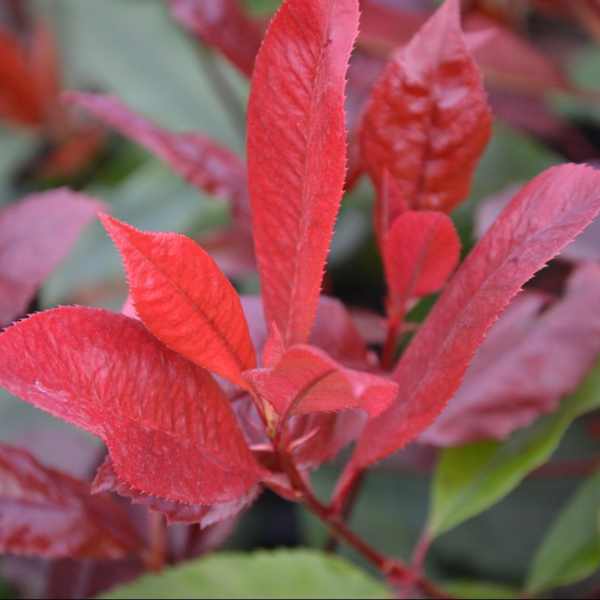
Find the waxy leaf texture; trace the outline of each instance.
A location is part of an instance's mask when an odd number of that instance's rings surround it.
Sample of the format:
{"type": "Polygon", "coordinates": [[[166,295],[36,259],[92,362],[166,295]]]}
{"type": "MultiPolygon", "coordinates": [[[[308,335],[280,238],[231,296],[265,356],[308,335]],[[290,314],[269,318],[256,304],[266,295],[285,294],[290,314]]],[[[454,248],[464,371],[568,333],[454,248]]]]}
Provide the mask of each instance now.
{"type": "Polygon", "coordinates": [[[238,0],[169,0],[173,16],[192,32],[203,42],[217,50],[242,72],[249,77],[252,75],[254,61],[261,43],[261,33],[259,28],[244,12],[238,0]]]}
{"type": "Polygon", "coordinates": [[[15,318],[24,314],[37,288],[50,273],[57,267],[81,232],[99,210],[106,208],[103,203],[67,189],[59,189],[51,191],[33,194],[11,205],[0,212],[0,326],[6,326],[15,318]]]}
{"type": "Polygon", "coordinates": [[[70,92],[61,96],[67,101],[84,109],[125,136],[133,140],[162,160],[185,179],[206,193],[231,202],[234,217],[249,226],[249,203],[246,179],[246,169],[243,160],[234,152],[224,147],[201,133],[176,133],[163,129],[136,113],[112,96],[87,93],[70,92]]]}
{"type": "Polygon", "coordinates": [[[141,543],[125,516],[111,498],[105,495],[91,496],[89,484],[53,469],[46,468],[25,451],[0,444],[0,552],[49,558],[116,559],[140,550],[141,543]]]}
{"type": "Polygon", "coordinates": [[[389,309],[392,314],[403,314],[407,303],[412,298],[419,298],[439,290],[444,284],[458,263],[460,251],[460,240],[451,220],[445,213],[428,211],[406,211],[396,219],[385,239],[383,254],[389,300],[389,309]]]}
{"type": "Polygon", "coordinates": [[[396,367],[392,377],[399,385],[399,395],[391,409],[367,425],[341,483],[340,497],[358,471],[405,446],[432,423],[455,393],[475,352],[499,314],[527,281],[577,235],[600,211],[600,173],[587,166],[564,165],[547,171],[533,180],[515,197],[467,258],[442,295],[396,367]]]}
{"type": "Polygon", "coordinates": [[[374,90],[364,115],[361,136],[362,160],[381,195],[383,171],[389,170],[407,204],[413,209],[439,210],[448,212],[467,198],[476,165],[490,138],[492,121],[479,71],[469,51],[461,29],[458,0],[447,0],[408,45],[394,54],[374,90]]]}
{"type": "Polygon", "coordinates": [[[191,361],[243,387],[247,385],[240,373],[256,366],[256,357],[239,297],[231,284],[221,272],[211,257],[189,238],[175,233],[146,233],[104,215],[102,220],[122,255],[136,312],[149,330],[168,346],[191,361]]]}
{"type": "Polygon", "coordinates": [[[362,408],[372,417],[377,416],[390,406],[397,394],[397,384],[372,374],[345,369],[320,349],[309,345],[297,345],[288,350],[276,367],[254,370],[244,374],[261,396],[271,404],[285,422],[292,414],[306,414],[320,412],[332,412],[349,408],[362,408]]]}
{"type": "Polygon", "coordinates": [[[499,321],[492,329],[474,358],[457,393],[444,411],[419,439],[423,442],[441,446],[457,446],[485,439],[503,440],[512,432],[528,425],[541,415],[555,410],[560,400],[574,390],[590,370],[600,352],[600,266],[591,263],[581,267],[571,276],[564,296],[542,312],[548,299],[541,293],[526,293],[516,298],[502,315],[499,321]]]}
{"type": "Polygon", "coordinates": [[[347,64],[358,28],[358,0],[289,0],[281,6],[268,30],[255,64],[248,107],[247,153],[253,229],[267,323],[275,322],[287,347],[307,341],[316,310],[325,263],[343,190],[346,159],[346,139],[344,119],[344,93],[347,64]]]}
{"type": "Polygon", "coordinates": [[[0,385],[33,405],[98,436],[107,444],[116,472],[121,480],[136,490],[186,504],[207,504],[231,502],[246,494],[260,480],[261,475],[244,440],[227,397],[208,373],[170,350],[147,331],[141,322],[104,310],[74,307],[56,309],[35,315],[13,326],[0,336],[0,385]]]}

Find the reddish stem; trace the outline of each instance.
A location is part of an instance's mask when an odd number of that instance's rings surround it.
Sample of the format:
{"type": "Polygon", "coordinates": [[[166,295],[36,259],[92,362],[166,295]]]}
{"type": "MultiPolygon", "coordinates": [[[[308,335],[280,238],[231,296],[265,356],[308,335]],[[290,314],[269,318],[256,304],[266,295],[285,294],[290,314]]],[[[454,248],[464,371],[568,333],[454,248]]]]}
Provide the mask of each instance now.
{"type": "Polygon", "coordinates": [[[400,560],[387,557],[372,547],[346,525],[341,517],[330,508],[321,503],[315,496],[294,464],[290,456],[280,451],[279,456],[280,466],[289,478],[291,484],[301,495],[300,502],[311,512],[320,519],[331,535],[350,546],[375,566],[382,575],[400,585],[406,585],[418,590],[426,596],[433,599],[450,600],[454,598],[418,574],[416,574],[400,560]]]}
{"type": "Polygon", "coordinates": [[[395,354],[398,334],[401,326],[401,318],[394,317],[389,319],[388,326],[387,336],[382,350],[381,361],[382,368],[386,371],[391,371],[395,354]]]}
{"type": "Polygon", "coordinates": [[[164,515],[161,513],[149,511],[150,549],[150,555],[149,568],[154,571],[161,571],[165,564],[167,557],[167,540],[166,523],[164,515]]]}

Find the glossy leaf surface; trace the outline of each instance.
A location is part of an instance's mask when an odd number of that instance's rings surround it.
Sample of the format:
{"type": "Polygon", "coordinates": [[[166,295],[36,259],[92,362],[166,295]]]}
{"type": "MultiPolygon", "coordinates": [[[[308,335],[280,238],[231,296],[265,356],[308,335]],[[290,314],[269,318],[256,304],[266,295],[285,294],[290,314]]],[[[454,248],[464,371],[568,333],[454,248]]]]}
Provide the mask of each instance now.
{"type": "Polygon", "coordinates": [[[389,411],[369,424],[359,442],[345,480],[346,484],[353,477],[352,473],[402,448],[432,423],[455,393],[475,352],[499,314],[527,280],[576,236],[600,211],[600,173],[586,166],[565,165],[547,171],[532,181],[512,201],[468,257],[450,283],[396,367],[392,377],[400,385],[398,398],[389,411]]]}
{"type": "Polygon", "coordinates": [[[259,369],[245,373],[245,377],[252,383],[262,397],[272,405],[280,416],[287,420],[292,414],[306,414],[320,412],[333,412],[349,408],[362,408],[372,417],[379,415],[393,402],[397,393],[397,384],[372,374],[345,369],[318,348],[306,345],[298,345],[288,350],[278,365],[273,368],[259,369]]]}
{"type": "Polygon", "coordinates": [[[448,211],[467,198],[476,165],[491,136],[491,118],[480,74],[468,48],[460,27],[459,4],[458,0],[447,0],[444,4],[409,43],[394,54],[374,90],[363,119],[361,141],[362,157],[369,173],[381,194],[383,171],[389,170],[409,208],[448,211]]]}
{"type": "Polygon", "coordinates": [[[143,233],[106,215],[102,220],[122,255],[127,273],[132,298],[137,313],[148,329],[169,347],[193,362],[239,385],[245,385],[240,372],[256,367],[256,358],[240,301],[232,285],[219,270],[211,257],[189,238],[175,233],[143,233]]]}
{"type": "Polygon", "coordinates": [[[100,437],[107,445],[119,478],[135,489],[164,498],[188,504],[230,503],[248,492],[261,477],[239,429],[228,399],[208,373],[170,350],[149,333],[141,323],[122,315],[101,310],[74,307],[57,309],[34,315],[7,330],[0,338],[0,360],[5,366],[0,374],[0,384],[29,403],[100,437]]]}
{"type": "Polygon", "coordinates": [[[346,139],[344,117],[344,87],[349,56],[357,33],[358,19],[358,0],[288,0],[278,11],[267,33],[256,61],[248,106],[248,135],[247,146],[250,196],[252,208],[253,229],[267,323],[275,322],[283,337],[286,347],[307,341],[317,305],[325,263],[342,194],[346,159],[346,139]]]}

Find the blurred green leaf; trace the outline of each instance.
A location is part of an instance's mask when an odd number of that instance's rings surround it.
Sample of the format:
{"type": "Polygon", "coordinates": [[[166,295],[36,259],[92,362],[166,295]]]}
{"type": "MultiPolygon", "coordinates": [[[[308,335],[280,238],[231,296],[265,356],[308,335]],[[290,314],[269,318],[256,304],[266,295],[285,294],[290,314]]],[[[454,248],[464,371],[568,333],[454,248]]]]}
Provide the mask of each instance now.
{"type": "Polygon", "coordinates": [[[585,413],[600,407],[600,362],[574,394],[563,402],[557,412],[543,417],[530,427],[516,432],[503,442],[485,441],[445,450],[442,454],[434,477],[432,503],[427,528],[432,537],[436,537],[492,506],[515,488],[527,474],[548,460],[553,454],[573,420],[585,413]]]}
{"type": "Polygon", "coordinates": [[[600,530],[598,526],[598,513],[600,505],[600,472],[588,479],[560,514],[543,541],[532,563],[527,584],[527,590],[535,595],[561,585],[566,585],[583,579],[600,568],[600,530]]]}
{"type": "Polygon", "coordinates": [[[459,598],[466,600],[510,600],[520,598],[520,591],[513,587],[501,584],[475,581],[465,581],[444,582],[443,589],[447,592],[459,598]]]}
{"type": "MultiPolygon", "coordinates": [[[[70,89],[88,89],[115,94],[122,100],[165,126],[180,129],[199,129],[240,150],[244,148],[244,131],[239,130],[227,112],[226,104],[212,84],[207,68],[199,58],[196,42],[171,17],[167,4],[162,0],[145,0],[141,2],[124,2],[120,0],[104,0],[100,2],[82,2],[78,0],[58,0],[51,5],[59,25],[62,56],[66,66],[67,84],[70,89]]],[[[220,61],[225,77],[242,104],[249,83],[224,62],[220,61]]]]}
{"type": "Polygon", "coordinates": [[[157,574],[144,577],[132,584],[120,587],[102,597],[112,599],[141,598],[361,598],[389,598],[391,593],[383,585],[347,561],[323,552],[306,550],[280,550],[272,552],[263,551],[250,554],[220,553],[157,574]]]}

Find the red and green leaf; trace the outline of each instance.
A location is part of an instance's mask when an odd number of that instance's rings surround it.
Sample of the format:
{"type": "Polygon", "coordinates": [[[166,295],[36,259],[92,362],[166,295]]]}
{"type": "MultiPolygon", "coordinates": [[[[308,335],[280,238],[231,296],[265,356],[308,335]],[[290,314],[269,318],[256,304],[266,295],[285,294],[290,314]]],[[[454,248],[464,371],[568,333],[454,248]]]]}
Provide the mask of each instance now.
{"type": "Polygon", "coordinates": [[[168,346],[191,361],[243,387],[247,384],[241,376],[241,372],[256,367],[256,357],[240,301],[234,288],[220,271],[211,257],[189,238],[175,233],[146,233],[104,215],[102,220],[122,255],[128,277],[130,291],[137,314],[149,330],[168,346]]]}
{"type": "Polygon", "coordinates": [[[281,332],[287,347],[307,341],[316,310],[325,263],[343,190],[346,159],[346,138],[344,120],[344,94],[346,70],[358,27],[358,0],[289,0],[281,6],[268,30],[255,64],[248,108],[248,166],[254,237],[267,322],[274,322],[281,332]]]}
{"type": "Polygon", "coordinates": [[[141,541],[118,506],[107,495],[91,496],[89,484],[58,471],[43,466],[25,451],[0,444],[0,552],[50,558],[104,559],[116,559],[141,550],[141,541]]]}
{"type": "Polygon", "coordinates": [[[106,208],[103,203],[67,189],[59,189],[41,193],[33,194],[3,210],[0,214],[0,325],[8,325],[12,319],[24,314],[30,301],[39,285],[58,265],[82,231],[99,210],[106,208]]]}
{"type": "Polygon", "coordinates": [[[448,0],[424,26],[408,45],[394,54],[374,90],[363,120],[361,141],[363,161],[380,194],[383,174],[388,169],[409,208],[449,211],[467,198],[476,165],[490,138],[492,121],[479,71],[469,51],[461,29],[458,0],[448,0]]]}
{"type": "Polygon", "coordinates": [[[400,385],[398,399],[387,412],[367,425],[341,483],[338,499],[360,470],[402,448],[428,427],[443,410],[458,388],[474,354],[500,313],[528,280],[576,236],[600,211],[600,173],[586,166],[566,165],[546,171],[528,184],[512,201],[468,257],[450,283],[396,367],[392,377],[400,385]]]}
{"type": "Polygon", "coordinates": [[[187,504],[231,503],[244,495],[261,479],[261,474],[244,440],[227,397],[208,373],[170,350],[146,330],[142,323],[119,314],[97,309],[72,307],[56,309],[35,315],[13,326],[0,336],[0,384],[29,403],[98,436],[106,443],[119,478],[133,488],[144,493],[187,504]]]}

